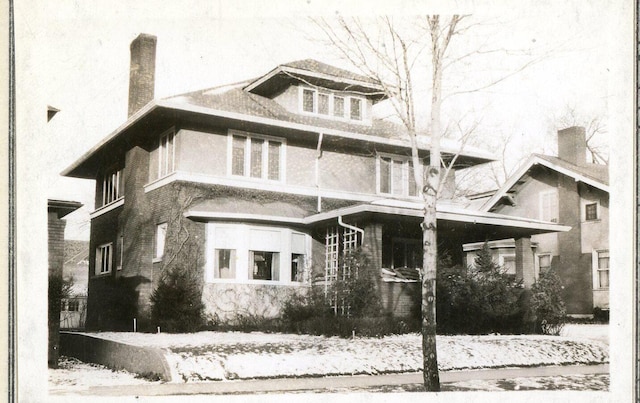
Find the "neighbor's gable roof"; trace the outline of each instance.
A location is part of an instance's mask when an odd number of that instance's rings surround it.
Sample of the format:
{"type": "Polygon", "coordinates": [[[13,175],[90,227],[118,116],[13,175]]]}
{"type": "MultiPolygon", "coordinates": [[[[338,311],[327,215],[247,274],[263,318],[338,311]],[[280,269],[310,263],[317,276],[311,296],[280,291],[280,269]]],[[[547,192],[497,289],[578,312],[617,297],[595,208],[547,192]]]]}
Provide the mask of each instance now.
{"type": "Polygon", "coordinates": [[[268,97],[278,93],[288,86],[295,82],[329,89],[355,92],[372,99],[375,103],[387,97],[384,92],[384,88],[378,80],[340,68],[323,63],[313,59],[306,59],[287,63],[278,66],[265,75],[250,82],[244,89],[249,92],[268,97]]]}
{"type": "Polygon", "coordinates": [[[511,176],[495,194],[486,201],[481,208],[482,211],[489,211],[534,165],[542,165],[559,173],[570,177],[577,181],[581,182],[608,193],[609,191],[608,167],[595,164],[590,164],[586,166],[580,166],[572,164],[557,157],[538,154],[532,154],[526,162],[520,167],[516,173],[511,176]]]}

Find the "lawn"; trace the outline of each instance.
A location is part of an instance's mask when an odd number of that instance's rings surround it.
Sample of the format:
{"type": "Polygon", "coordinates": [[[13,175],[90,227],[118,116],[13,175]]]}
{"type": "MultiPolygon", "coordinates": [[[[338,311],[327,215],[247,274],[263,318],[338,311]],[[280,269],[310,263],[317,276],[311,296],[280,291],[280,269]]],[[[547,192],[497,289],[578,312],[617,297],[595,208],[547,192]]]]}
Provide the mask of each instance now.
{"type": "MultiPolygon", "coordinates": [[[[393,335],[381,338],[361,338],[345,339],[330,337],[269,333],[210,332],[201,332],[192,334],[101,333],[93,335],[129,344],[154,347],[162,349],[172,369],[172,379],[191,381],[223,380],[261,378],[390,373],[420,371],[422,366],[421,343],[420,334],[393,335]]],[[[606,363],[609,359],[606,332],[599,328],[566,328],[565,336],[513,335],[458,336],[438,336],[438,361],[440,370],[445,371],[467,369],[606,363]]]]}

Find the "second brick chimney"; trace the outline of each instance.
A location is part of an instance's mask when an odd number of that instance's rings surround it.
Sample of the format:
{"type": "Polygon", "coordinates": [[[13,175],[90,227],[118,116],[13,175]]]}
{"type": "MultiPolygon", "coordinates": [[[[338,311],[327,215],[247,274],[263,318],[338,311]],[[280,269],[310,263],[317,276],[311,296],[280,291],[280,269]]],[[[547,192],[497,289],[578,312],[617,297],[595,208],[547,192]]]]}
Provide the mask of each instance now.
{"type": "Polygon", "coordinates": [[[130,67],[129,97],[128,104],[128,117],[134,114],[154,98],[156,46],[157,40],[156,36],[142,33],[137,38],[133,40],[130,46],[130,52],[131,56],[130,67]]]}
{"type": "Polygon", "coordinates": [[[586,165],[586,153],[587,151],[585,127],[574,126],[564,129],[558,131],[558,157],[575,165],[582,166],[586,165]]]}

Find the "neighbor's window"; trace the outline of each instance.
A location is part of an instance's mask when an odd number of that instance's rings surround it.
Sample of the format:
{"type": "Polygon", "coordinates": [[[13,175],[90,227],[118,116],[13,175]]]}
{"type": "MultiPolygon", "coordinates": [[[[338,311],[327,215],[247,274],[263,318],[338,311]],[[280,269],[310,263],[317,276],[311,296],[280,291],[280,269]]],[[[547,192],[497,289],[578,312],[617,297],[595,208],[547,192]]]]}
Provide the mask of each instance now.
{"type": "Polygon", "coordinates": [[[75,299],[72,299],[68,301],[68,311],[73,312],[77,312],[79,309],[79,301],[75,299]]]}
{"type": "Polygon", "coordinates": [[[598,251],[597,254],[597,288],[609,288],[609,251],[598,251]]]}
{"type": "Polygon", "coordinates": [[[549,270],[551,266],[551,255],[549,254],[539,254],[538,256],[538,260],[540,272],[545,272],[549,270]]]}
{"type": "Polygon", "coordinates": [[[271,180],[278,181],[282,179],[281,165],[283,149],[283,142],[278,139],[267,138],[252,136],[233,134],[231,142],[231,166],[230,170],[232,175],[271,180]]]}
{"type": "Polygon", "coordinates": [[[265,280],[278,281],[280,269],[279,259],[280,253],[278,252],[256,251],[249,251],[249,279],[258,280],[265,280]]]}
{"type": "Polygon", "coordinates": [[[233,249],[215,249],[214,270],[214,278],[221,279],[235,279],[236,275],[236,251],[233,249]]]}
{"type": "Polygon", "coordinates": [[[97,275],[110,273],[112,266],[112,258],[113,244],[109,243],[98,246],[96,250],[96,263],[95,272],[97,275]]]}
{"type": "Polygon", "coordinates": [[[163,257],[164,253],[166,236],[167,232],[168,225],[166,222],[156,225],[156,233],[155,252],[154,256],[156,259],[160,259],[163,257]]]}
{"type": "Polygon", "coordinates": [[[378,182],[379,186],[378,191],[382,194],[389,194],[401,196],[417,196],[417,189],[414,174],[413,164],[407,159],[396,158],[381,156],[378,160],[379,167],[378,172],[378,182]]]}
{"type": "Polygon", "coordinates": [[[558,222],[558,198],[557,191],[553,190],[541,192],[539,196],[540,202],[540,219],[544,221],[554,222],[558,222]]]}
{"type": "Polygon", "coordinates": [[[502,268],[505,270],[505,274],[512,276],[515,276],[516,272],[516,260],[515,255],[500,255],[500,259],[502,268]]]}
{"type": "Polygon", "coordinates": [[[159,156],[158,159],[158,178],[163,177],[174,171],[175,155],[175,134],[173,130],[171,130],[160,137],[158,151],[159,156]]]}
{"type": "Polygon", "coordinates": [[[102,206],[106,205],[115,201],[122,197],[122,170],[116,170],[118,171],[113,171],[105,175],[103,179],[102,200],[102,206]]]}
{"type": "Polygon", "coordinates": [[[585,205],[585,220],[590,221],[599,219],[598,218],[598,204],[596,203],[592,203],[585,205]]]}

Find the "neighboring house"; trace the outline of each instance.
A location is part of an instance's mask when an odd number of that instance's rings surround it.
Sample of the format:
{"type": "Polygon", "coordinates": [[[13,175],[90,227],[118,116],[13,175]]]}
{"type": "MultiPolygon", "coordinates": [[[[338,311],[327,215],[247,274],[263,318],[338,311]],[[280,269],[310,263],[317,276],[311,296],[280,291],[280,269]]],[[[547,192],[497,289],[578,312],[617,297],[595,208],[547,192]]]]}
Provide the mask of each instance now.
{"type": "Polygon", "coordinates": [[[61,286],[63,276],[64,254],[64,233],[66,222],[62,218],[81,207],[81,203],[70,201],[54,200],[48,199],[48,270],[49,292],[48,298],[49,302],[48,307],[48,366],[56,369],[57,365],[59,352],[60,308],[60,290],[54,289],[61,286]]]}
{"type": "Polygon", "coordinates": [[[65,253],[63,276],[66,279],[73,278],[73,285],[71,291],[71,295],[67,298],[63,298],[61,302],[60,323],[60,329],[80,329],[84,328],[86,317],[86,307],[88,282],[89,252],[89,242],[78,240],[64,240],[65,253]]]}
{"type": "MultiPolygon", "coordinates": [[[[558,157],[534,154],[497,191],[480,195],[471,202],[477,205],[482,201],[480,211],[540,219],[572,227],[570,231],[557,233],[536,235],[532,237],[536,255],[536,271],[554,270],[561,278],[564,288],[564,296],[568,313],[575,316],[593,315],[594,308],[609,310],[609,183],[607,166],[586,162],[587,148],[584,128],[573,127],[558,131],[558,157]]],[[[514,257],[513,240],[490,243],[496,256],[509,267],[514,257]]],[[[466,252],[472,252],[480,248],[481,244],[465,245],[466,252]]],[[[476,253],[468,253],[467,262],[471,263],[476,253]]]]}
{"type": "MultiPolygon", "coordinates": [[[[305,289],[313,279],[329,284],[338,274],[342,254],[360,246],[376,269],[376,283],[388,314],[407,315],[410,307],[402,279],[393,281],[388,278],[420,267],[422,205],[413,179],[409,141],[402,126],[373,118],[372,107],[385,99],[380,85],[372,79],[313,60],[304,60],[281,65],[259,78],[237,85],[203,90],[161,100],[153,100],[156,38],[142,33],[131,45],[131,76],[128,120],[66,170],[63,175],[96,180],[96,208],[91,217],[87,329],[132,329],[134,320],[140,328],[150,327],[150,297],[164,269],[188,270],[201,281],[206,312],[212,320],[229,323],[242,316],[275,317],[287,296],[305,289]]],[[[516,265],[518,273],[530,285],[534,263],[530,245],[530,235],[569,229],[551,222],[466,210],[444,199],[437,206],[439,249],[450,253],[455,262],[463,263],[462,243],[513,237],[518,247],[516,265]]],[[[487,152],[443,141],[443,159],[450,162],[457,153],[456,166],[471,166],[493,160],[487,152]]],[[[429,138],[421,137],[418,151],[426,164],[429,157],[429,138]]]]}

